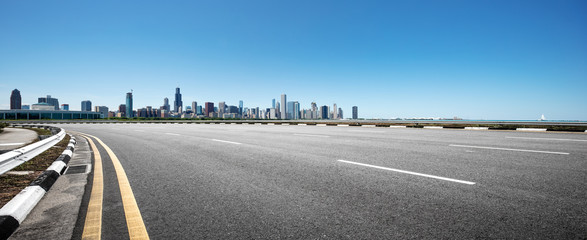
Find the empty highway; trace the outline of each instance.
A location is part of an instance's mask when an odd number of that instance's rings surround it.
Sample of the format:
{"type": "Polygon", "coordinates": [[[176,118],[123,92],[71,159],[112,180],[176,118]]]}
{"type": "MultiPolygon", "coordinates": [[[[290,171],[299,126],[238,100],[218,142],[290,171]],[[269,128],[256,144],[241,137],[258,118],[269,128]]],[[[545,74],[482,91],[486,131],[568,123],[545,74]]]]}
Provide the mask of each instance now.
{"type": "MultiPolygon", "coordinates": [[[[587,237],[587,133],[573,133],[417,129],[299,126],[179,124],[63,124],[58,126],[67,130],[92,135],[104,142],[117,157],[124,169],[149,236],[153,239],[394,239],[422,238],[437,239],[503,238],[562,239],[587,237]]],[[[103,161],[104,188],[102,236],[107,239],[128,235],[115,169],[105,149],[98,145],[103,161]]]]}

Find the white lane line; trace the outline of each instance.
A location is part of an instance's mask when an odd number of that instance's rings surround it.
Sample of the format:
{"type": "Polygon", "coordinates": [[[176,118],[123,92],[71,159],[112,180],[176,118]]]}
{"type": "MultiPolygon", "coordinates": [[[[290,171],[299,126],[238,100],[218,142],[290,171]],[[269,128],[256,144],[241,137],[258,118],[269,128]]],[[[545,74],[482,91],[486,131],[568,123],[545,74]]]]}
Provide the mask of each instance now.
{"type": "Polygon", "coordinates": [[[368,167],[391,171],[402,173],[419,176],[448,181],[460,183],[465,184],[472,185],[477,184],[474,182],[466,181],[455,179],[443,177],[432,175],[414,172],[396,169],[384,167],[373,165],[355,162],[343,160],[337,160],[340,162],[358,165],[368,167]]]}
{"type": "Polygon", "coordinates": [[[572,141],[583,142],[587,142],[587,140],[575,139],[567,139],[549,138],[540,138],[522,137],[506,137],[504,138],[513,139],[519,139],[536,140],[544,140],[561,141],[572,141]]]}
{"type": "Polygon", "coordinates": [[[539,153],[556,154],[565,155],[569,155],[569,153],[561,152],[542,151],[534,150],[516,149],[504,148],[490,147],[478,146],[460,145],[456,145],[452,144],[448,146],[454,147],[471,148],[483,149],[498,150],[512,151],[525,152],[539,153]]]}
{"type": "Polygon", "coordinates": [[[180,134],[170,133],[166,133],[164,134],[175,136],[180,136],[180,134]]]}
{"type": "Polygon", "coordinates": [[[0,144],[0,146],[11,146],[22,145],[26,143],[3,143],[5,144],[0,144]]]}
{"type": "Polygon", "coordinates": [[[321,135],[305,134],[294,134],[292,135],[299,136],[314,137],[321,137],[326,138],[331,137],[326,135],[321,135]]]}
{"type": "Polygon", "coordinates": [[[239,145],[243,143],[241,143],[235,142],[222,140],[214,139],[210,139],[213,141],[226,143],[239,145]]]}

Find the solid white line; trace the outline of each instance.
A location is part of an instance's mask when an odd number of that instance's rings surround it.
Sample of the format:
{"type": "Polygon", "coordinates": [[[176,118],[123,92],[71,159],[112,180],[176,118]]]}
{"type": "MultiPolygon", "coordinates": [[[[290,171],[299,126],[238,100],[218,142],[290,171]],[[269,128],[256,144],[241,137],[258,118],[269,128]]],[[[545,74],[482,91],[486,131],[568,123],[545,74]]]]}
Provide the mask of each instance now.
{"type": "Polygon", "coordinates": [[[0,144],[0,146],[13,146],[25,144],[26,143],[7,143],[3,144],[0,144]]]}
{"type": "Polygon", "coordinates": [[[228,141],[215,139],[210,139],[213,141],[221,142],[226,143],[234,144],[239,145],[243,143],[241,143],[228,141]]]}
{"type": "Polygon", "coordinates": [[[304,134],[294,134],[292,135],[300,136],[315,137],[320,137],[327,138],[331,136],[324,135],[320,135],[304,134]]]}
{"type": "Polygon", "coordinates": [[[504,138],[515,139],[520,139],[537,140],[544,140],[561,141],[574,141],[583,142],[587,142],[587,140],[575,139],[566,139],[548,138],[539,138],[521,137],[506,137],[504,138]]]}
{"type": "Polygon", "coordinates": [[[348,130],[348,132],[355,132],[370,133],[384,133],[384,131],[378,131],[374,130],[376,131],[366,130],[348,130]]]}
{"type": "Polygon", "coordinates": [[[448,146],[457,147],[470,148],[487,149],[496,150],[515,151],[524,152],[543,153],[554,154],[569,155],[569,153],[561,152],[540,151],[536,150],[514,149],[506,148],[487,147],[481,146],[457,145],[456,145],[452,144],[448,146]]]}
{"type": "Polygon", "coordinates": [[[339,160],[337,161],[352,164],[369,167],[385,170],[397,172],[402,173],[419,176],[431,178],[448,181],[472,185],[477,184],[474,182],[466,181],[449,178],[432,175],[419,173],[408,171],[390,168],[383,167],[379,166],[361,163],[343,160],[339,160]]]}
{"type": "Polygon", "coordinates": [[[176,136],[180,136],[180,134],[170,133],[166,133],[164,134],[176,136]]]}

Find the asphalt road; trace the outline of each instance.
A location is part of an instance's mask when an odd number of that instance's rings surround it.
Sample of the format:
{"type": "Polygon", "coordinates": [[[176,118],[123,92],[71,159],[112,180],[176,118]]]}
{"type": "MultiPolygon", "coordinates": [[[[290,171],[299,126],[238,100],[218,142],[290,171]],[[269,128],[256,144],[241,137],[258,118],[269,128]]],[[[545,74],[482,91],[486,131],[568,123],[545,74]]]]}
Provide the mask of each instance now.
{"type": "MultiPolygon", "coordinates": [[[[568,239],[587,238],[587,133],[532,133],[509,131],[486,131],[299,126],[172,124],[65,124],[60,127],[93,135],[103,140],[119,158],[126,172],[151,239],[250,238],[275,239],[283,238],[302,239],[323,239],[494,238],[568,239]]],[[[103,231],[105,239],[111,236],[129,236],[121,213],[120,194],[116,184],[105,182],[103,231]]],[[[115,181],[114,169],[104,161],[105,181],[115,181]]]]}

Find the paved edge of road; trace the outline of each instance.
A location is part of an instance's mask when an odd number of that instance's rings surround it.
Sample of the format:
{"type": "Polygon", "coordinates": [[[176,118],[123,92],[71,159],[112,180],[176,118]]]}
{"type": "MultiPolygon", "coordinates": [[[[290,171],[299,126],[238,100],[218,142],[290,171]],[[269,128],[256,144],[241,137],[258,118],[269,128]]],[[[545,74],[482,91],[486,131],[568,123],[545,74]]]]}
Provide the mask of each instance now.
{"type": "Polygon", "coordinates": [[[72,157],[76,142],[75,137],[70,135],[71,139],[68,145],[61,155],[35,180],[30,185],[24,189],[11,200],[6,205],[0,209],[0,239],[6,239],[12,235],[17,230],[20,225],[41,199],[49,190],[60,176],[64,173],[68,164],[72,157]]]}

